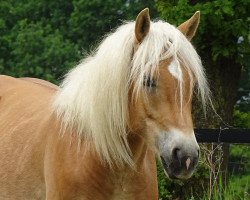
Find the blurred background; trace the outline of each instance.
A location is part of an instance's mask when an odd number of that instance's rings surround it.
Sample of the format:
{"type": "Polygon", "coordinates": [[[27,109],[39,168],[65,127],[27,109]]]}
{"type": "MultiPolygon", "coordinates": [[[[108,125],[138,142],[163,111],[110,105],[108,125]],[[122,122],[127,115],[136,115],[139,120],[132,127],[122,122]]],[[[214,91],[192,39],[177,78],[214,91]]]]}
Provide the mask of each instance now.
{"type": "MultiPolygon", "coordinates": [[[[225,127],[250,128],[250,4],[249,0],[133,0],[20,0],[0,0],[0,73],[17,77],[35,77],[47,80],[57,84],[62,80],[64,74],[80,62],[82,58],[93,50],[103,38],[107,34],[125,21],[134,20],[137,15],[143,8],[149,7],[151,18],[157,20],[161,19],[177,26],[191,17],[195,11],[201,10],[201,22],[195,38],[192,42],[202,59],[213,94],[213,103],[220,118],[213,111],[209,112],[207,118],[205,118],[198,99],[194,99],[194,120],[196,128],[221,128],[225,127]]],[[[197,171],[191,179],[184,181],[171,181],[166,179],[159,163],[158,167],[159,198],[163,200],[174,199],[215,199],[235,200],[250,199],[250,145],[219,144],[202,145],[202,157],[197,171]]]]}

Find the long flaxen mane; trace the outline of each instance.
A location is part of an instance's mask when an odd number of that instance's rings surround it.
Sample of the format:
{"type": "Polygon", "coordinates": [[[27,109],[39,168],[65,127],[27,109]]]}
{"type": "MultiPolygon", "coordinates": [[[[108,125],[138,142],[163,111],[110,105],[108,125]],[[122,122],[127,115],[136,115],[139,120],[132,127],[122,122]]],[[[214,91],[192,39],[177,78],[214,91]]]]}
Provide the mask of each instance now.
{"type": "Polygon", "coordinates": [[[200,59],[192,45],[178,29],[165,22],[159,21],[157,22],[151,22],[149,32],[134,54],[135,40],[134,28],[135,26],[134,22],[124,24],[115,31],[106,37],[94,53],[90,56],[86,58],[76,67],[69,72],[61,85],[54,102],[54,109],[59,119],[61,119],[64,129],[73,130],[78,136],[80,140],[90,141],[94,146],[101,159],[111,165],[116,164],[133,166],[133,161],[127,138],[127,127],[129,118],[128,111],[129,104],[128,99],[129,90],[132,82],[134,83],[134,95],[137,95],[143,88],[143,81],[146,76],[152,76],[158,72],[159,62],[164,59],[171,58],[175,61],[179,72],[179,90],[182,95],[182,70],[180,65],[184,66],[188,72],[191,80],[190,84],[193,85],[195,79],[204,106],[207,96],[209,99],[209,91],[201,63],[200,59]]]}

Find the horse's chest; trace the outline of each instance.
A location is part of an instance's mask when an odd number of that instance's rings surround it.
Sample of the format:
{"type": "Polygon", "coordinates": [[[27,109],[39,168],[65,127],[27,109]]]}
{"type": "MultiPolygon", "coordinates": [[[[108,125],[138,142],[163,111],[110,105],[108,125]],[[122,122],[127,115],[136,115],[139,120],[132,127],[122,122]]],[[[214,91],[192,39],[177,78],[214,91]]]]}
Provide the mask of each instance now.
{"type": "Polygon", "coordinates": [[[126,182],[121,178],[119,179],[117,179],[114,183],[114,188],[112,198],[112,200],[128,200],[132,199],[131,200],[135,198],[133,193],[130,189],[130,187],[127,182],[126,182]]]}
{"type": "Polygon", "coordinates": [[[88,180],[88,185],[84,186],[89,189],[86,190],[84,189],[87,193],[83,193],[80,199],[84,198],[88,199],[103,200],[144,200],[155,200],[157,199],[151,197],[149,193],[152,193],[152,184],[139,177],[135,176],[132,176],[129,174],[117,176],[112,177],[111,173],[110,176],[103,179],[101,178],[96,179],[88,180]]]}
{"type": "Polygon", "coordinates": [[[143,179],[139,179],[138,177],[127,175],[126,175],[119,178],[114,181],[114,187],[113,194],[111,199],[114,200],[130,200],[145,199],[149,199],[149,197],[147,193],[151,192],[146,190],[148,189],[147,185],[151,183],[146,183],[143,179]]]}

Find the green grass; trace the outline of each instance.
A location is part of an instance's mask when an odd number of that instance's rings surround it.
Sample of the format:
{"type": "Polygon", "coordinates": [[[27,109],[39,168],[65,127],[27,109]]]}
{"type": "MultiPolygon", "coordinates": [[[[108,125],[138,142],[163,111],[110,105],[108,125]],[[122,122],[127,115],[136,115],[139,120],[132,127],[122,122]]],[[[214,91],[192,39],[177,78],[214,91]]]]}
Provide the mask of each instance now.
{"type": "MultiPolygon", "coordinates": [[[[216,189],[215,187],[212,193],[212,195],[210,198],[208,193],[206,194],[201,198],[199,199],[204,200],[249,200],[250,198],[250,173],[249,175],[239,176],[231,176],[227,185],[223,184],[221,180],[216,189]]],[[[191,200],[198,199],[193,197],[189,200],[191,200]]]]}

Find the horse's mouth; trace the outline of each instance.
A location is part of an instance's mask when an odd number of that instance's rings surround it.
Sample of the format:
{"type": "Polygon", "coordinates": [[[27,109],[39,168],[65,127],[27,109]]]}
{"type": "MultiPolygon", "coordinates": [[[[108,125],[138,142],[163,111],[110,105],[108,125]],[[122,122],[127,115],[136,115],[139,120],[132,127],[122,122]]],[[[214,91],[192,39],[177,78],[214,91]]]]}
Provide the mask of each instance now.
{"type": "Polygon", "coordinates": [[[181,166],[179,162],[173,162],[167,163],[165,160],[162,156],[160,156],[161,160],[164,170],[165,173],[168,178],[173,179],[187,179],[191,177],[192,173],[192,172],[183,171],[181,166]]]}
{"type": "Polygon", "coordinates": [[[164,171],[168,178],[173,179],[178,179],[172,172],[172,170],[170,170],[170,166],[169,165],[164,159],[162,156],[160,156],[161,160],[164,170],[164,171]]]}

